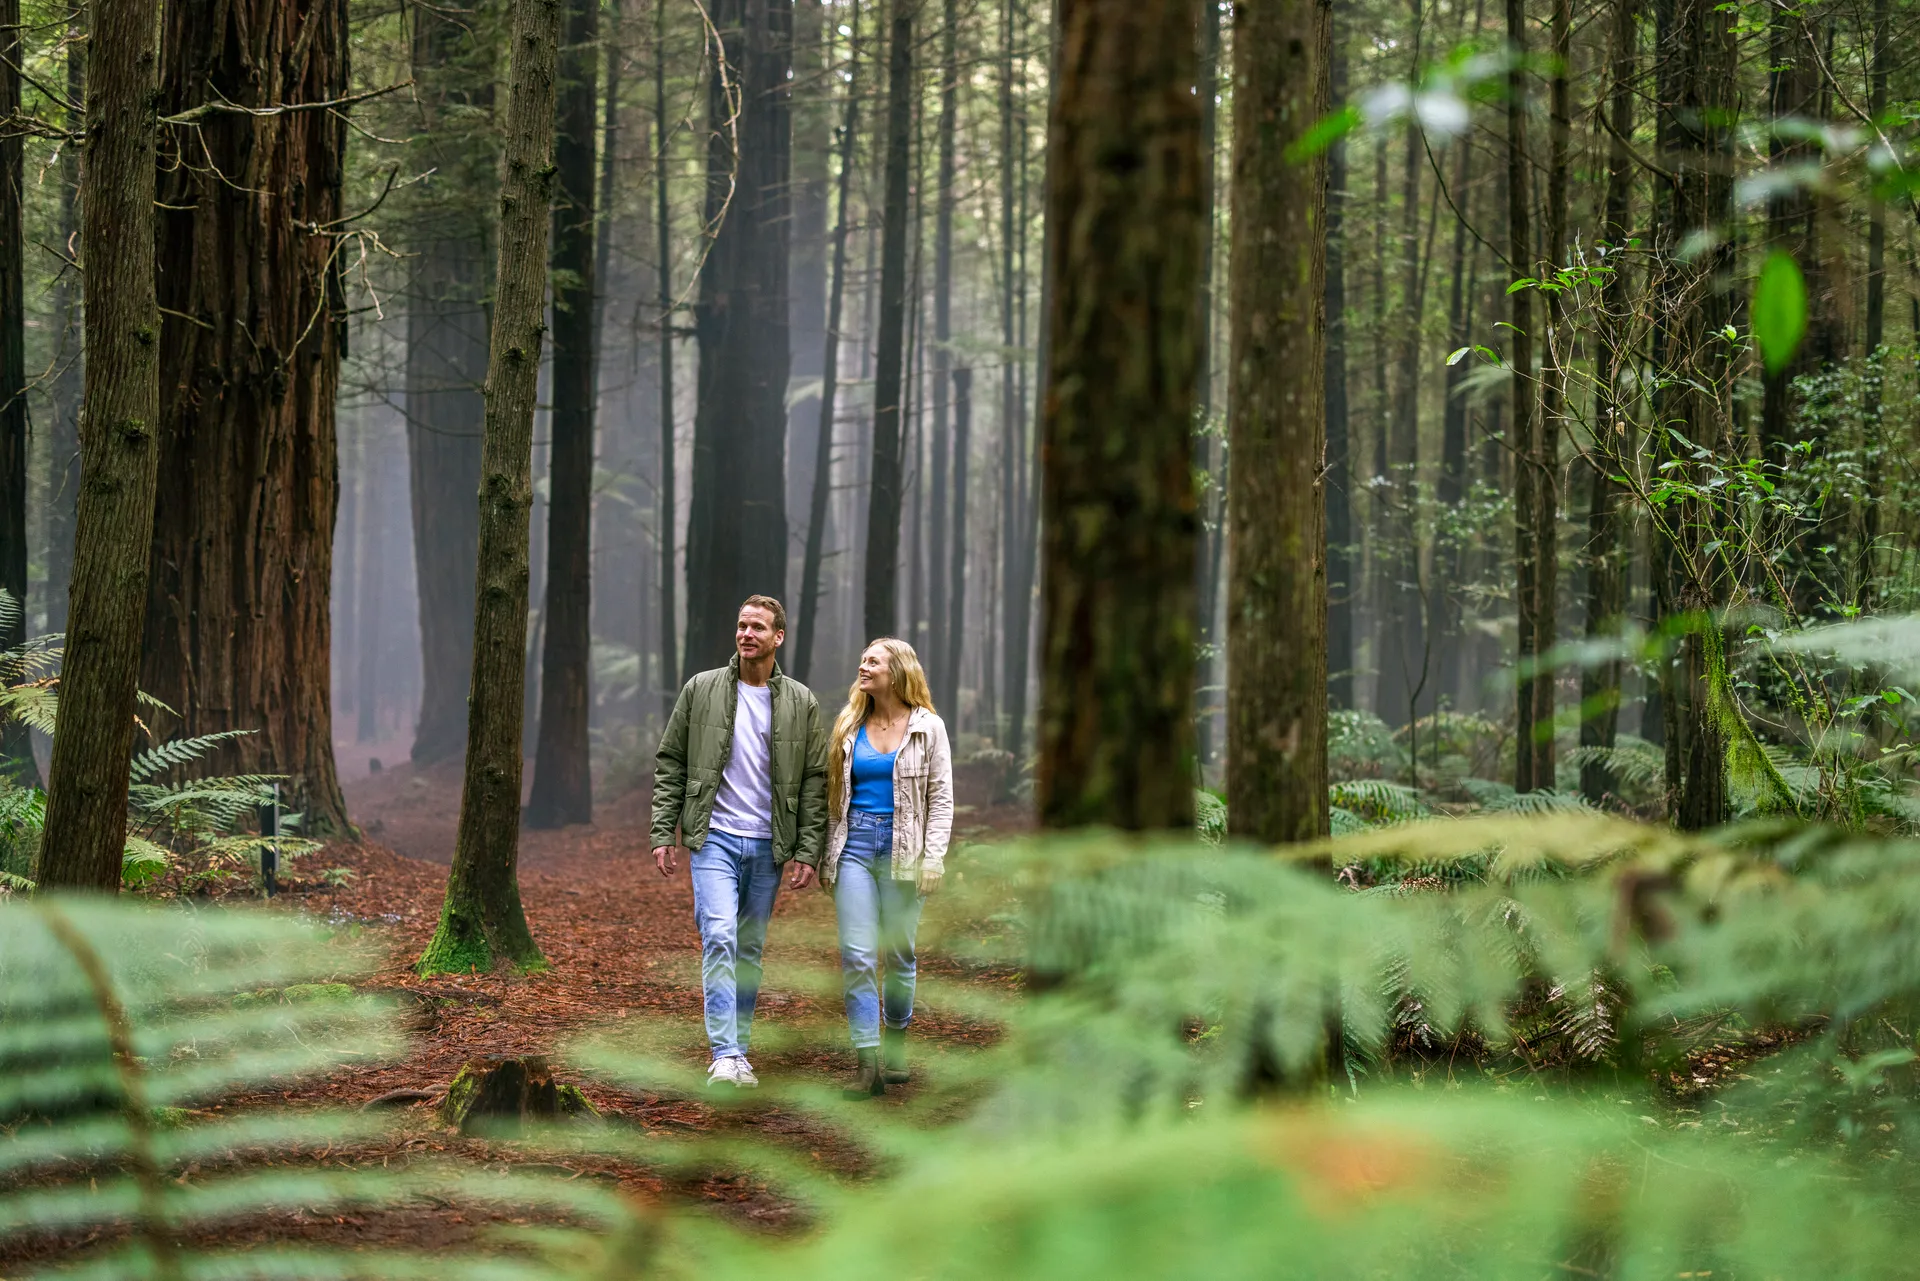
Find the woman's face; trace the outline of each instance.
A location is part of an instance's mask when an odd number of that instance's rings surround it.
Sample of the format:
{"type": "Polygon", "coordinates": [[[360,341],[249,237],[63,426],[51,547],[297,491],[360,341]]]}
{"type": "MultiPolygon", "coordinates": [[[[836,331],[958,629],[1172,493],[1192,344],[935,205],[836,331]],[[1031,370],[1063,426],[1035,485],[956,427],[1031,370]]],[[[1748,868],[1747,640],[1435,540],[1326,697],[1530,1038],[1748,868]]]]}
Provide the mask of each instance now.
{"type": "Polygon", "coordinates": [[[869,647],[862,655],[859,666],[858,687],[871,698],[889,692],[891,688],[890,661],[885,649],[877,645],[869,647]]]}

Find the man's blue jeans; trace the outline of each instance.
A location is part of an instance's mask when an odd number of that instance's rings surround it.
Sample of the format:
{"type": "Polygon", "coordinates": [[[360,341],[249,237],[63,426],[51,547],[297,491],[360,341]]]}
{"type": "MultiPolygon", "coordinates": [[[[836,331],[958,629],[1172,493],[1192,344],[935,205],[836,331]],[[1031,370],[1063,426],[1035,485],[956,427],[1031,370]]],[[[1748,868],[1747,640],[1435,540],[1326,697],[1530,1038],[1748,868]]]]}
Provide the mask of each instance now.
{"type": "Polygon", "coordinates": [[[711,829],[703,846],[689,857],[696,914],[702,941],[705,1021],[714,1059],[746,1054],[761,977],[761,956],[779,884],[780,870],[772,856],[772,840],[747,838],[711,829]]]}
{"type": "Polygon", "coordinates": [[[882,1015],[890,1028],[904,1029],[911,1020],[916,974],[914,939],[923,901],[916,882],[892,878],[892,815],[851,811],[846,845],[838,861],[835,896],[847,1015],[853,1047],[859,1049],[879,1047],[882,1015]]]}

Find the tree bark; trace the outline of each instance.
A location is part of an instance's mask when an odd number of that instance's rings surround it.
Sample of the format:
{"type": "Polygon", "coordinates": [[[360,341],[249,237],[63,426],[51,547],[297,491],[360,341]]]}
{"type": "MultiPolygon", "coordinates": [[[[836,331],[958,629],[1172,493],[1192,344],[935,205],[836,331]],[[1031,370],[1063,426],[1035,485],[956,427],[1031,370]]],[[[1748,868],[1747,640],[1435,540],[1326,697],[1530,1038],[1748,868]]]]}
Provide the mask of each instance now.
{"type": "MultiPolygon", "coordinates": [[[[83,281],[79,270],[62,268],[56,284],[54,310],[61,326],[53,391],[53,411],[49,445],[47,583],[45,600],[48,633],[66,631],[80,475],[80,418],[84,387],[84,354],[82,340],[83,281]]],[[[80,238],[78,200],[81,145],[70,144],[62,150],[59,173],[61,246],[77,246],[80,238]]],[[[69,103],[83,104],[86,96],[85,8],[81,8],[70,19],[66,57],[66,92],[69,103]]],[[[85,124],[77,112],[69,116],[69,128],[82,129],[85,124]]]]}
{"type": "Polygon", "coordinates": [[[474,197],[495,182],[497,146],[489,131],[468,122],[491,115],[494,97],[492,32],[429,6],[413,6],[412,61],[424,123],[420,164],[435,171],[420,188],[407,222],[417,229],[410,268],[405,379],[410,496],[422,674],[421,700],[410,756],[420,766],[457,758],[465,751],[478,529],[475,498],[480,482],[488,329],[484,280],[491,254],[494,216],[489,202],[474,197]]]}
{"type": "MultiPolygon", "coordinates": [[[[796,0],[793,5],[792,226],[789,285],[790,383],[796,393],[788,410],[787,511],[800,516],[811,510],[812,462],[818,450],[812,433],[818,421],[818,393],[799,394],[800,389],[823,375],[824,346],[829,340],[824,326],[827,307],[833,101],[832,90],[837,81],[829,72],[831,39],[826,32],[826,18],[834,11],[815,0],[796,0]]],[[[796,526],[789,535],[790,554],[801,551],[806,531],[796,526]]]]}
{"type": "MultiPolygon", "coordinates": [[[[1611,251],[1605,260],[1614,270],[1600,288],[1593,423],[1597,439],[1588,471],[1589,486],[1585,636],[1593,641],[1618,632],[1626,609],[1627,570],[1622,487],[1612,479],[1634,455],[1636,438],[1629,405],[1623,403],[1619,390],[1632,353],[1625,349],[1626,272],[1634,167],[1627,141],[1632,135],[1638,35],[1634,0],[1615,0],[1613,16],[1610,121],[1611,141],[1601,240],[1611,251]]],[[[1610,658],[1582,669],[1580,745],[1611,749],[1616,742],[1623,666],[1618,658],[1610,658]]],[[[1581,766],[1581,791],[1590,804],[1601,804],[1618,784],[1610,768],[1591,760],[1581,766]]]]}
{"type": "Polygon", "coordinates": [[[866,639],[892,635],[897,627],[898,568],[904,460],[902,414],[906,292],[906,257],[909,238],[908,199],[913,101],[912,57],[916,0],[891,0],[879,311],[871,476],[863,605],[866,639]]]}
{"type": "Polygon", "coordinates": [[[568,0],[554,155],[557,186],[552,229],[553,327],[550,493],[539,728],[527,820],[536,830],[594,821],[589,746],[593,481],[595,444],[596,128],[599,46],[599,0],[568,0]]]}
{"type": "Polygon", "coordinates": [[[972,373],[971,368],[961,367],[952,371],[954,424],[952,487],[953,491],[952,534],[946,583],[950,596],[948,616],[952,621],[951,641],[945,652],[946,686],[951,692],[953,724],[959,725],[959,693],[965,634],[969,482],[971,445],[972,373]]]}
{"type": "MultiPolygon", "coordinates": [[[[1735,44],[1729,14],[1710,0],[1658,0],[1658,145],[1674,177],[1659,214],[1656,247],[1662,257],[1656,291],[1659,322],[1655,335],[1659,388],[1654,402],[1657,421],[1721,455],[1735,448],[1726,403],[1730,373],[1724,347],[1714,337],[1732,318],[1732,298],[1719,282],[1731,274],[1732,248],[1724,237],[1709,251],[1682,257],[1678,250],[1699,229],[1723,227],[1731,209],[1730,143],[1733,123],[1735,44]]],[[[1682,830],[1698,830],[1723,822],[1728,814],[1725,729],[1714,713],[1711,681],[1725,651],[1716,610],[1724,601],[1728,583],[1703,548],[1710,534],[1710,512],[1693,502],[1682,502],[1661,513],[1655,544],[1657,610],[1664,625],[1686,628],[1677,655],[1663,667],[1661,695],[1669,816],[1682,830]]],[[[1664,459],[1697,483],[1705,483],[1690,454],[1670,445],[1662,443],[1664,459]]]]}
{"type": "Polygon", "coordinates": [[[1264,843],[1311,840],[1328,833],[1325,497],[1321,470],[1325,447],[1324,387],[1308,371],[1323,371],[1326,244],[1324,168],[1320,161],[1296,162],[1287,154],[1321,116],[1329,13],[1322,0],[1238,0],[1234,9],[1234,121],[1231,286],[1229,558],[1227,802],[1231,832],[1264,843]]]}
{"type": "Polygon", "coordinates": [[[947,683],[947,652],[961,620],[949,618],[944,573],[948,562],[950,421],[952,269],[955,202],[959,8],[957,0],[944,0],[941,57],[940,113],[937,128],[937,201],[935,229],[933,374],[931,386],[929,544],[930,575],[928,660],[934,677],[936,703],[951,710],[957,705],[957,691],[947,683]]]}
{"type": "MultiPolygon", "coordinates": [[[[1377,712],[1391,725],[1407,723],[1412,737],[1431,684],[1418,513],[1419,496],[1420,378],[1424,302],[1420,228],[1422,174],[1426,151],[1422,125],[1410,112],[1405,128],[1399,249],[1401,283],[1390,410],[1384,428],[1385,454],[1380,472],[1387,479],[1378,566],[1383,575],[1377,712]]],[[[1410,0],[1411,41],[1408,80],[1418,80],[1424,44],[1426,12],[1424,0],[1410,0]]]]}
{"type": "Polygon", "coordinates": [[[561,25],[560,0],[513,0],[509,102],[501,183],[499,242],[486,396],[469,728],[460,819],[452,868],[439,925],[416,967],[422,974],[492,969],[500,963],[524,970],[545,967],[525,920],[516,876],[522,765],[521,742],[528,587],[532,433],[544,322],[549,221],[552,192],[557,49],[561,25]]]}
{"type": "MultiPolygon", "coordinates": [[[[1543,451],[1539,391],[1535,381],[1532,291],[1523,288],[1508,294],[1511,350],[1517,618],[1516,737],[1515,788],[1522,793],[1553,786],[1553,684],[1549,673],[1528,671],[1552,646],[1552,541],[1541,542],[1541,511],[1551,484],[1543,451]]],[[[1513,65],[1508,77],[1507,134],[1508,257],[1511,271],[1519,278],[1534,274],[1530,165],[1526,124],[1526,0],[1507,0],[1507,38],[1513,65]]]]}
{"type": "Polygon", "coordinates": [[[1199,28],[1199,75],[1196,91],[1201,108],[1202,201],[1207,220],[1200,286],[1195,301],[1195,402],[1193,443],[1195,472],[1206,477],[1200,552],[1196,569],[1199,584],[1197,626],[1201,644],[1196,664],[1196,742],[1197,780],[1205,780],[1207,766],[1214,756],[1213,711],[1208,706],[1207,687],[1219,684],[1225,659],[1216,620],[1220,613],[1223,555],[1228,540],[1227,443],[1212,431],[1212,394],[1213,314],[1215,306],[1214,261],[1217,248],[1218,201],[1216,194],[1221,28],[1219,0],[1202,0],[1199,28]]]}
{"type": "Polygon", "coordinates": [[[676,439],[672,263],[669,177],[670,137],[665,82],[664,5],[654,5],[654,87],[656,236],[659,349],[660,433],[657,528],[660,580],[658,669],[661,724],[668,720],[680,686],[678,606],[676,600],[677,566],[676,439]]]}
{"type": "Polygon", "coordinates": [[[852,181],[858,133],[860,80],[860,4],[854,0],[850,15],[849,51],[844,114],[839,134],[839,170],[836,189],[837,211],[831,237],[831,264],[828,287],[826,333],[810,495],[808,530],[803,558],[801,608],[797,619],[793,669],[796,679],[806,683],[810,676],[820,608],[822,571],[832,485],[833,428],[836,409],[852,181]]]}
{"type": "MultiPolygon", "coordinates": [[[[1357,580],[1351,498],[1352,474],[1347,345],[1346,239],[1345,220],[1348,191],[1348,151],[1345,137],[1335,139],[1327,151],[1326,242],[1326,286],[1324,307],[1327,565],[1327,637],[1328,701],[1333,707],[1356,708],[1354,688],[1355,645],[1354,605],[1357,580]]],[[[1338,112],[1346,106],[1348,75],[1346,0],[1334,0],[1330,22],[1330,110],[1338,112]]]]}
{"type": "Polygon", "coordinates": [[[1049,225],[1055,229],[1046,264],[1051,291],[1044,417],[1042,683],[1037,790],[1040,821],[1051,828],[1107,823],[1125,829],[1180,828],[1192,824],[1194,561],[1199,531],[1190,452],[1194,370],[1193,309],[1205,240],[1198,104],[1194,100],[1197,6],[1193,0],[1060,0],[1060,57],[1050,133],[1049,225]]]}
{"type": "Polygon", "coordinates": [[[333,756],[329,590],[337,491],[335,399],[346,324],[340,261],[345,247],[330,229],[340,220],[346,127],[336,111],[305,110],[256,115],[228,110],[319,103],[341,98],[348,87],[346,9],[338,0],[190,0],[163,11],[161,111],[193,118],[163,133],[158,291],[162,317],[161,458],[141,686],[178,712],[182,732],[250,731],[223,753],[222,769],[291,775],[289,793],[313,835],[349,833],[333,756]]]}
{"type": "MultiPolygon", "coordinates": [[[[19,610],[7,614],[16,621],[0,627],[0,651],[12,647],[25,638],[28,561],[26,513],[29,445],[25,392],[24,234],[23,135],[11,123],[0,129],[0,588],[10,595],[19,610]]],[[[21,111],[21,26],[18,0],[0,0],[0,120],[15,121],[21,111]]],[[[26,726],[11,716],[0,723],[0,772],[20,785],[37,785],[38,775],[26,726]]]]}
{"type": "Polygon", "coordinates": [[[785,506],[786,394],[790,362],[788,322],[791,0],[722,0],[713,8],[728,74],[710,76],[707,222],[719,223],[703,270],[695,326],[700,355],[687,558],[688,616],[684,662],[689,672],[724,663],[730,653],[738,605],[749,594],[784,594],[788,533],[785,506]],[[738,95],[738,112],[731,133],[724,122],[736,114],[727,97],[730,84],[738,95]]]}
{"type": "Polygon", "coordinates": [[[153,0],[94,0],[89,31],[85,149],[81,173],[81,254],[87,268],[85,405],[81,430],[82,466],[68,629],[61,679],[61,731],[54,740],[47,815],[37,879],[42,889],[117,890],[120,883],[141,646],[147,604],[149,549],[159,455],[159,317],[155,286],[156,76],[157,7],[153,0]]]}

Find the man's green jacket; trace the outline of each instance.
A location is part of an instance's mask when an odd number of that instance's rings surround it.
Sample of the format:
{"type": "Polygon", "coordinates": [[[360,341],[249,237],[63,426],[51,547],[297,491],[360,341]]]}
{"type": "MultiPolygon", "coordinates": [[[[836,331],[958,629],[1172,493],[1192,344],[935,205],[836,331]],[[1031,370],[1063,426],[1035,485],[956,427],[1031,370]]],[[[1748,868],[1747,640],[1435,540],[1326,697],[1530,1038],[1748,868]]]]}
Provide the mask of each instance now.
{"type": "MultiPolygon", "coordinates": [[[[738,655],[726,667],[698,673],[683,686],[658,749],[652,803],[651,837],[654,848],[675,844],[676,825],[680,844],[695,851],[705,843],[718,786],[731,755],[738,690],[738,655]]],[[[784,675],[776,664],[770,683],[772,698],[771,770],[773,855],[778,864],[794,858],[817,869],[822,857],[827,823],[826,802],[827,737],[816,698],[806,686],[784,675]]]]}

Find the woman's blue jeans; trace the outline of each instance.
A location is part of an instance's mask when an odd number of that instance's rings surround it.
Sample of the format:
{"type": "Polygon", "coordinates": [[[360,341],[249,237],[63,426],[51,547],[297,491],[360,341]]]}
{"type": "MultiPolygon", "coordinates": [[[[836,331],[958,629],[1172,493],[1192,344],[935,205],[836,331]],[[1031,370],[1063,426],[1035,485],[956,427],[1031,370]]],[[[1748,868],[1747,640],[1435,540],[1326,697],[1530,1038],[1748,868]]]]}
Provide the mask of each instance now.
{"type": "Polygon", "coordinates": [[[889,1028],[906,1028],[912,1015],[916,970],[914,940],[923,901],[915,881],[895,880],[892,875],[892,815],[850,811],[847,843],[838,861],[835,898],[847,1017],[853,1046],[858,1049],[879,1047],[882,1017],[889,1028]]]}

